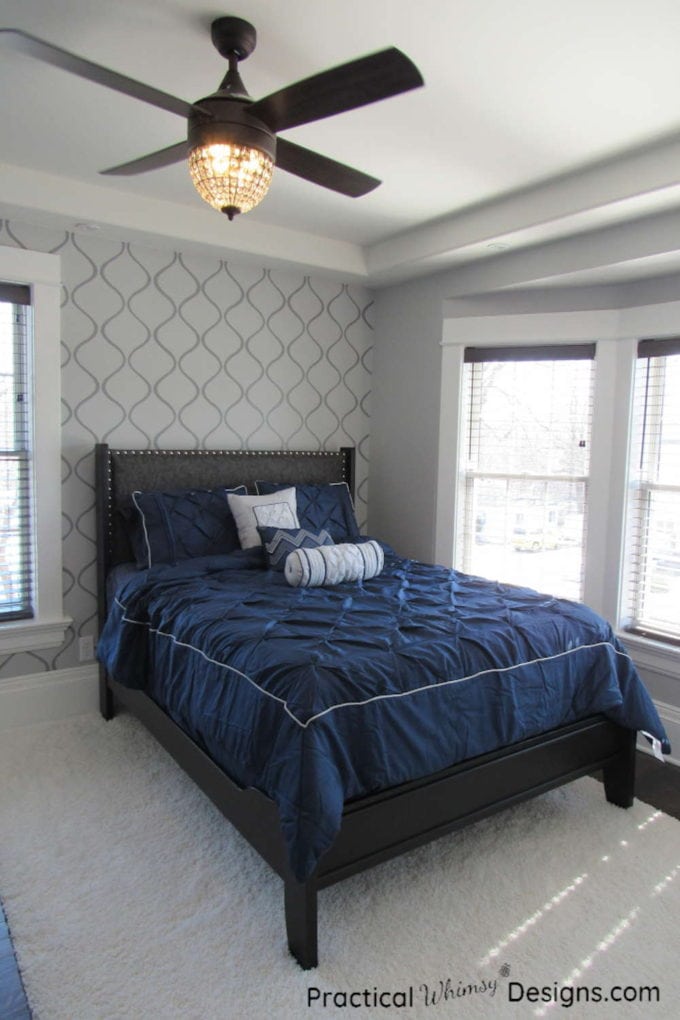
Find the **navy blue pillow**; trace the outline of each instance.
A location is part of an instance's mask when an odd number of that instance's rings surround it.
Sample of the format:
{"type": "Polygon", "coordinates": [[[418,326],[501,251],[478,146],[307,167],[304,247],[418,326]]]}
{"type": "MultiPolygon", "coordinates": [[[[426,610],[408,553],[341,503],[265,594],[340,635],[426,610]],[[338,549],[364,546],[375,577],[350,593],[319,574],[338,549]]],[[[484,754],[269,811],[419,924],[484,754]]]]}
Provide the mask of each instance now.
{"type": "Polygon", "coordinates": [[[138,567],[149,567],[161,563],[175,564],[178,560],[209,555],[229,553],[240,548],[236,525],[226,496],[230,492],[246,494],[246,486],[232,489],[132,492],[132,501],[137,513],[132,517],[131,542],[138,567]]]}
{"type": "MultiPolygon", "coordinates": [[[[340,482],[322,485],[306,484],[296,486],[297,511],[300,527],[312,532],[328,531],[335,543],[354,542],[360,535],[347,482],[340,482]]],[[[257,481],[256,487],[259,494],[267,494],[289,487],[292,483],[276,483],[257,481]]]]}
{"type": "Polygon", "coordinates": [[[303,528],[297,529],[287,529],[275,527],[258,527],[257,530],[261,538],[267,566],[274,570],[283,571],[285,566],[285,561],[289,553],[299,548],[317,548],[321,546],[334,544],[330,535],[325,529],[316,534],[303,528]]]}

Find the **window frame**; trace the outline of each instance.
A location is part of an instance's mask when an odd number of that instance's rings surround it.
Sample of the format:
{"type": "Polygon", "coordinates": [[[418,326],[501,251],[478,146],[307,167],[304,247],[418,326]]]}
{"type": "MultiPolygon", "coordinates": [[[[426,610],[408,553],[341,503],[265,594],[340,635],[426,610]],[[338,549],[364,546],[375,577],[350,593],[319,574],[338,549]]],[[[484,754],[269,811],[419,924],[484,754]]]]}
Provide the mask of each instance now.
{"type": "Polygon", "coordinates": [[[12,653],[44,648],[57,648],[63,644],[67,628],[72,622],[63,612],[61,489],[61,367],[60,344],[61,292],[61,258],[57,255],[4,246],[0,246],[0,280],[30,286],[33,324],[30,359],[32,365],[33,463],[33,526],[34,614],[33,618],[0,623],[0,653],[12,653]]]}
{"type": "Polygon", "coordinates": [[[33,556],[32,547],[33,512],[32,459],[33,455],[31,401],[26,399],[26,392],[32,381],[32,367],[30,363],[30,346],[27,342],[33,330],[30,288],[0,281],[0,309],[9,313],[3,319],[3,329],[10,333],[3,338],[5,360],[2,372],[3,391],[7,402],[3,404],[3,440],[0,455],[0,467],[3,479],[12,487],[11,476],[16,486],[15,501],[4,502],[9,493],[3,494],[1,531],[4,539],[12,544],[10,534],[17,533],[19,541],[14,545],[11,568],[2,556],[3,582],[6,575],[11,575],[11,590],[4,593],[6,597],[0,604],[0,623],[34,618],[33,556]],[[23,531],[27,520],[31,531],[23,531]],[[16,525],[12,522],[15,510],[16,525]]]}
{"type": "Polygon", "coordinates": [[[596,345],[590,468],[591,483],[588,490],[588,526],[585,555],[583,602],[618,627],[625,523],[625,508],[633,378],[640,323],[623,321],[617,309],[580,312],[546,311],[521,314],[444,317],[442,336],[439,445],[433,555],[436,562],[453,567],[457,536],[457,493],[465,348],[472,346],[548,346],[592,342],[596,345]]]}
{"type": "MultiPolygon", "coordinates": [[[[592,416],[590,423],[591,432],[588,437],[588,472],[584,475],[572,475],[542,472],[506,472],[467,467],[462,461],[459,445],[459,474],[457,485],[466,514],[456,516],[456,544],[454,548],[454,562],[462,571],[469,571],[471,550],[463,537],[472,535],[472,525],[469,518],[473,505],[471,494],[476,481],[483,479],[498,479],[543,482],[564,482],[578,484],[583,487],[584,530],[581,547],[582,563],[580,582],[582,597],[585,580],[585,569],[587,545],[590,475],[590,450],[592,439],[592,416]]],[[[465,346],[463,353],[463,365],[461,385],[461,413],[465,411],[470,394],[465,392],[466,367],[485,363],[559,362],[586,361],[591,367],[589,402],[592,411],[595,389],[596,365],[596,343],[577,343],[465,346]]],[[[509,583],[523,583],[519,579],[503,578],[509,583]]],[[[467,430],[464,426],[461,430],[462,439],[467,430]]],[[[474,379],[468,374],[469,381],[474,387],[474,379]]],[[[566,597],[563,592],[556,592],[557,596],[566,597]]]]}
{"type": "MultiPolygon", "coordinates": [[[[680,484],[673,485],[661,484],[649,478],[649,452],[645,456],[645,469],[636,467],[633,461],[638,461],[645,446],[644,433],[656,423],[655,417],[645,415],[642,425],[642,432],[631,445],[629,451],[627,487],[626,538],[624,561],[622,565],[622,578],[619,617],[625,635],[649,640],[657,644],[678,648],[680,644],[680,632],[666,632],[645,622],[640,613],[644,592],[644,560],[641,547],[641,531],[642,517],[646,522],[649,510],[636,513],[635,506],[649,504],[653,492],[666,488],[676,493],[680,492],[680,484]]],[[[643,362],[647,363],[644,369],[648,384],[651,373],[658,376],[661,364],[669,356],[680,357],[680,338],[676,337],[641,339],[638,344],[633,371],[634,388],[635,380],[643,362]]],[[[655,429],[650,440],[656,444],[661,435],[655,429]]],[[[632,432],[635,395],[631,407],[631,440],[632,432]]]]}

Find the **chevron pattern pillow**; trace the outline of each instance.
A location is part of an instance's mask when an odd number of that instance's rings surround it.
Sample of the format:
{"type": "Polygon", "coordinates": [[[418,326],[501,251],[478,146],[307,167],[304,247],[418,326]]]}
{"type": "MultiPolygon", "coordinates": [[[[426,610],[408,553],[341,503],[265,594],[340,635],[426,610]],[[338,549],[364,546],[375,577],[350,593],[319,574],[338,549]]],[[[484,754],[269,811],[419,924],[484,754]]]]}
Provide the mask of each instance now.
{"type": "Polygon", "coordinates": [[[329,533],[325,530],[315,533],[305,529],[288,529],[273,527],[257,527],[263,545],[265,558],[268,567],[283,572],[286,559],[290,552],[303,548],[316,548],[326,545],[332,545],[333,541],[329,533]]]}

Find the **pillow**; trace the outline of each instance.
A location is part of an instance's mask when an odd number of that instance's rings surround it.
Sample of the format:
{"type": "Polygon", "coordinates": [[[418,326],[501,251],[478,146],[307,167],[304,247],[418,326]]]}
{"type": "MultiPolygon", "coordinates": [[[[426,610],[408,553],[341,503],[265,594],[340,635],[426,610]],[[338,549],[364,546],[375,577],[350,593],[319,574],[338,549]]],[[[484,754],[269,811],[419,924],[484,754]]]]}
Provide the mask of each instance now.
{"type": "Polygon", "coordinates": [[[131,521],[130,540],[138,567],[149,567],[161,563],[175,564],[178,560],[207,555],[229,553],[240,547],[235,522],[228,503],[228,493],[246,493],[245,485],[234,489],[159,491],[134,491],[131,496],[134,511],[131,521]]]}
{"type": "Polygon", "coordinates": [[[249,548],[261,545],[260,537],[257,530],[258,526],[265,527],[271,526],[297,530],[300,526],[297,514],[295,489],[291,487],[266,495],[251,495],[229,494],[228,501],[236,523],[241,548],[249,548]]]}
{"type": "Polygon", "coordinates": [[[267,567],[283,572],[286,558],[291,551],[301,548],[314,548],[333,544],[333,540],[328,532],[324,530],[317,534],[311,532],[305,529],[287,529],[272,527],[258,527],[258,532],[262,541],[267,567]]]}
{"type": "MultiPolygon", "coordinates": [[[[316,533],[322,530],[328,530],[335,542],[354,542],[360,535],[347,482],[339,482],[321,485],[305,484],[296,486],[297,511],[301,527],[316,533]]],[[[257,493],[272,493],[284,488],[284,484],[256,481],[257,493]]]]}
{"type": "Polygon", "coordinates": [[[374,540],[369,540],[358,544],[341,544],[309,549],[301,548],[289,553],[285,561],[284,573],[287,582],[293,586],[307,586],[334,585],[348,581],[359,581],[373,577],[382,571],[384,564],[384,553],[379,543],[374,540]]]}

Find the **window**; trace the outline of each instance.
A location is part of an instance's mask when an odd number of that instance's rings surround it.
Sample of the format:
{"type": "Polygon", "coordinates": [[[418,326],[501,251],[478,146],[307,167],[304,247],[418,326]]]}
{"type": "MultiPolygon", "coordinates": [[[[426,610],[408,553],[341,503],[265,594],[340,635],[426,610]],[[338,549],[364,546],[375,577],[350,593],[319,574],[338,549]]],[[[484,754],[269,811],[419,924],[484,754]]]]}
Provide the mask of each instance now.
{"type": "Polygon", "coordinates": [[[31,420],[29,381],[29,365],[31,322],[30,291],[28,287],[0,283],[0,621],[33,617],[32,550],[32,501],[31,420]]]}
{"type": "Polygon", "coordinates": [[[459,462],[461,470],[458,505],[456,564],[463,571],[526,586],[576,599],[582,598],[594,369],[594,344],[550,347],[465,348],[463,379],[464,403],[459,462]]]}
{"type": "Polygon", "coordinates": [[[646,636],[680,642],[680,339],[641,341],[638,347],[634,390],[627,542],[628,580],[625,613],[628,628],[646,636]]]}
{"type": "Polygon", "coordinates": [[[14,287],[0,304],[3,316],[1,364],[3,394],[0,424],[2,448],[0,510],[4,515],[0,533],[6,565],[0,584],[0,652],[5,653],[61,646],[70,620],[64,616],[62,605],[60,371],[60,313],[61,277],[59,256],[0,245],[0,280],[14,287]],[[22,325],[15,320],[25,316],[24,346],[21,354],[17,347],[22,325]],[[8,342],[7,315],[11,324],[11,338],[8,342]],[[7,354],[6,343],[14,347],[12,355],[7,354]],[[24,303],[30,294],[30,307],[24,303]]]}

